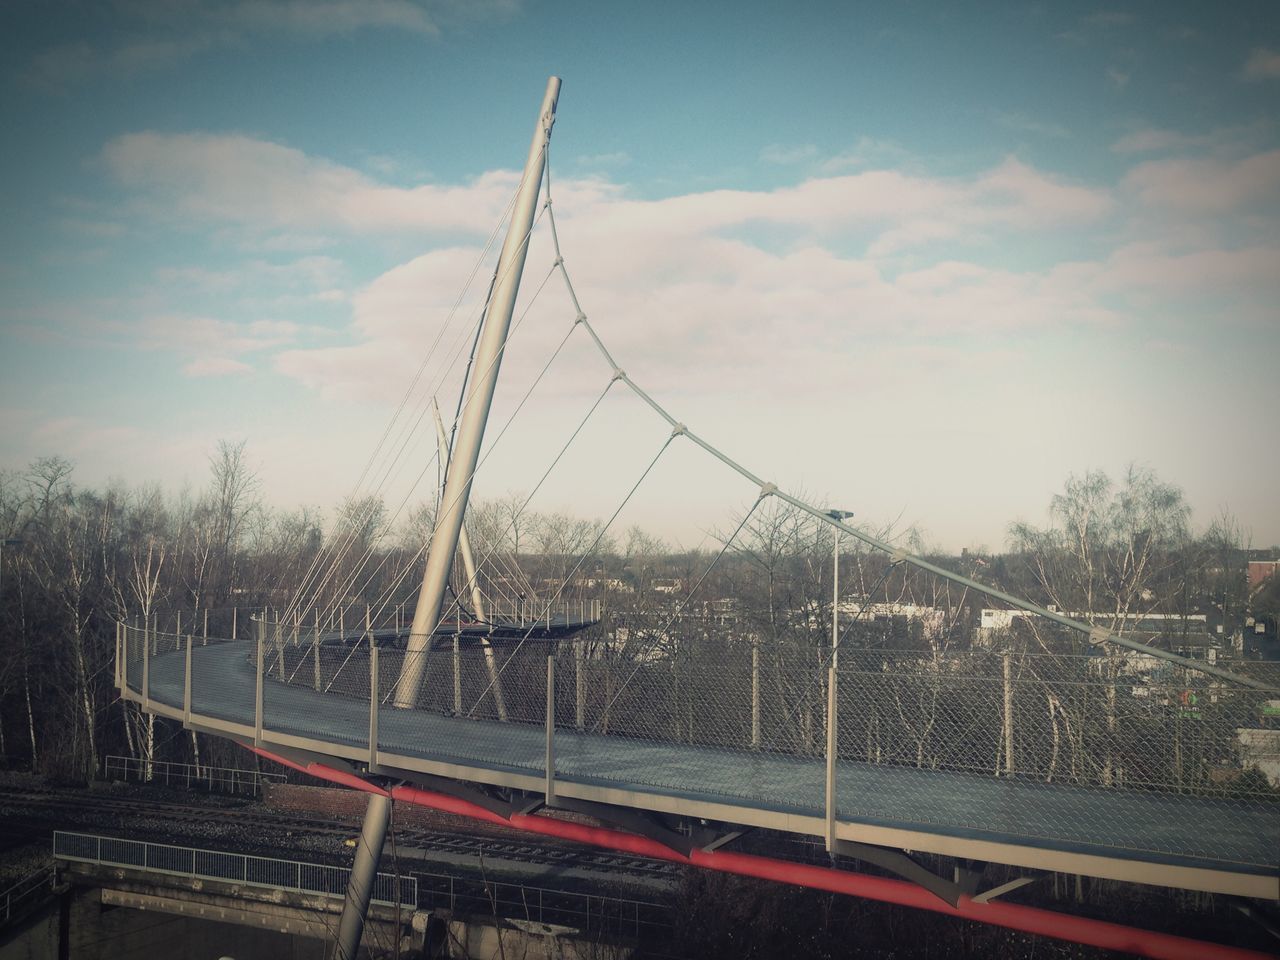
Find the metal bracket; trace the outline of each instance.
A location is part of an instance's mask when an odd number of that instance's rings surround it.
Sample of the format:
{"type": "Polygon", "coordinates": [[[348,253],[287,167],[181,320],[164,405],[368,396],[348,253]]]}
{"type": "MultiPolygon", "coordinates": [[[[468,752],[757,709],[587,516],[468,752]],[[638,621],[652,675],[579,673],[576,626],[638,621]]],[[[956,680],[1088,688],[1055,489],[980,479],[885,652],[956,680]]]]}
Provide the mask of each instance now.
{"type": "Polygon", "coordinates": [[[954,867],[953,880],[964,894],[971,897],[975,895],[981,883],[986,863],[964,859],[958,859],[954,867]]]}
{"type": "MultiPolygon", "coordinates": [[[[312,763],[319,764],[350,774],[359,775],[363,772],[363,768],[343,758],[311,752],[292,747],[283,746],[273,743],[268,743],[269,751],[289,760],[304,768],[312,763]]],[[[206,727],[194,721],[188,727],[194,731],[223,738],[227,737],[226,731],[206,727]]],[[[247,748],[254,745],[252,741],[233,736],[233,741],[247,748]]]]}
{"type": "Polygon", "coordinates": [[[739,839],[751,831],[752,828],[744,828],[726,833],[715,839],[709,843],[703,845],[701,849],[706,852],[712,852],[726,845],[739,839]]]}
{"type": "Polygon", "coordinates": [[[571,798],[556,797],[556,807],[573,812],[584,814],[611,825],[617,826],[663,845],[687,858],[695,849],[704,848],[704,844],[713,841],[708,831],[698,831],[698,835],[691,837],[678,833],[639,811],[616,806],[571,798]]]}
{"type": "Polygon", "coordinates": [[[435,775],[379,765],[378,773],[393,776],[415,786],[471,803],[508,820],[517,812],[526,812],[515,805],[491,794],[478,787],[435,775]]]}
{"type": "Polygon", "coordinates": [[[1090,629],[1088,639],[1090,644],[1095,646],[1100,645],[1108,641],[1111,635],[1110,631],[1104,628],[1095,626],[1090,629]]]}
{"type": "Polygon", "coordinates": [[[974,903],[986,903],[1030,884],[1041,878],[1046,874],[1040,873],[1017,877],[1005,883],[998,885],[972,897],[974,903]]]}
{"type": "Polygon", "coordinates": [[[937,875],[903,852],[838,838],[833,852],[880,867],[918,885],[953,907],[957,906],[963,893],[960,886],[937,875]]]}

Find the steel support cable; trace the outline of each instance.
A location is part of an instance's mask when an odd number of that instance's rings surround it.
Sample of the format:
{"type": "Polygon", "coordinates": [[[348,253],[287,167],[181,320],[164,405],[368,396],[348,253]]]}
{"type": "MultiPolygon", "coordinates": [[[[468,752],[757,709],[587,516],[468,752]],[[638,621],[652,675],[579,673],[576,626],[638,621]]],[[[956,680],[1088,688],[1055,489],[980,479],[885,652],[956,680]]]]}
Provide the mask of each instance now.
{"type": "MultiPolygon", "coordinates": [[[[473,266],[466,285],[456,300],[429,353],[420,366],[409,389],[375,449],[357,485],[356,494],[360,492],[360,486],[395,422],[421,378],[423,371],[436,350],[445,333],[451,325],[459,305],[493,243],[514,204],[520,188],[517,188],[498,223],[492,231],[484,249],[473,266]]],[[[408,444],[409,439],[415,435],[417,428],[425,414],[425,399],[418,402],[417,409],[417,417],[408,429],[402,428],[401,434],[404,438],[395,456],[385,470],[382,479],[377,485],[374,492],[375,496],[381,491],[408,444]]],[[[438,374],[437,379],[441,381],[456,364],[461,352],[461,345],[465,340],[455,340],[452,357],[438,374]]],[[[478,332],[487,304],[487,296],[485,303],[481,309],[473,326],[478,332]]],[[[536,225],[536,220],[530,227],[524,238],[524,243],[528,242],[529,236],[536,225]]],[[[304,590],[298,590],[298,603],[304,590]]],[[[339,560],[330,566],[336,567],[339,560]]],[[[522,176],[521,185],[525,182],[522,176]]],[[[495,270],[495,283],[497,278],[495,270]]]]}
{"type": "MultiPolygon", "coordinates": [[[[417,431],[426,413],[426,401],[422,398],[415,408],[416,417],[410,428],[398,437],[400,445],[395,455],[385,469],[372,495],[377,496],[391,477],[391,472],[396,468],[409,445],[410,441],[418,435],[417,431]]],[[[329,580],[335,574],[354,538],[354,532],[350,532],[344,542],[340,555],[333,560],[320,586],[316,588],[316,596],[328,585],[329,580]]],[[[460,347],[463,339],[455,340],[452,357],[438,376],[442,379],[456,365],[460,354],[460,347]]],[[[426,472],[424,469],[410,489],[409,496],[416,490],[426,472]]],[[[438,447],[432,445],[431,462],[438,462],[438,447]]],[[[354,575],[343,591],[348,591],[354,583],[354,575]]],[[[336,603],[325,612],[329,613],[336,608],[336,603]]],[[[474,326],[479,331],[479,318],[474,326]]],[[[372,544],[376,546],[381,536],[372,544]]]]}
{"type": "MultiPolygon", "coordinates": [[[[476,468],[477,475],[490,457],[547,373],[577,328],[576,321],[565,333],[553,352],[517,404],[514,410],[500,429],[493,442],[484,453],[476,468]]],[[[476,565],[477,579],[481,567],[492,555],[494,551],[490,550],[483,560],[476,565]]],[[[555,268],[547,274],[538,290],[539,294],[550,278],[555,268]]],[[[465,584],[465,589],[470,589],[474,584],[469,581],[465,584]]]]}
{"type": "MultiPolygon", "coordinates": [[[[672,442],[679,434],[673,431],[666,439],[605,524],[600,529],[590,547],[581,556],[566,576],[560,586],[544,607],[545,615],[549,616],[551,607],[563,592],[565,586],[594,552],[617,517],[626,506],[672,442]]],[[[530,636],[539,621],[535,621],[512,650],[507,660],[498,671],[497,675],[482,692],[465,716],[470,716],[508,666],[530,636]]]]}
{"type": "MultiPolygon", "coordinates": [[[[383,478],[375,489],[374,494],[376,496],[389,478],[390,470],[395,466],[407,445],[408,441],[408,437],[414,435],[411,430],[402,444],[400,449],[392,463],[387,469],[387,473],[384,473],[383,478]]],[[[445,369],[440,375],[442,377],[455,366],[461,354],[461,346],[466,340],[455,341],[454,353],[451,360],[448,363],[445,369]]],[[[541,213],[531,224],[521,241],[522,245],[527,245],[533,232],[541,218],[541,213]]],[[[415,431],[425,415],[426,407],[425,399],[418,404],[417,418],[412,429],[415,431]]],[[[336,570],[337,566],[341,561],[341,556],[330,565],[330,573],[336,570]]],[[[519,327],[519,321],[511,332],[507,339],[509,341],[519,327]]],[[[528,310],[532,305],[532,301],[526,307],[524,313],[522,313],[520,320],[522,321],[528,310]]],[[[504,350],[500,352],[493,362],[498,363],[505,350],[505,343],[504,350]]],[[[483,314],[477,318],[476,325],[477,330],[483,318],[483,314]]],[[[347,585],[348,590],[354,583],[354,576],[347,585]]],[[[508,274],[504,273],[500,277],[496,277],[495,282],[508,274]]],[[[348,543],[354,536],[354,531],[348,539],[348,543]]],[[[329,613],[336,607],[331,606],[329,613]]],[[[438,449],[433,455],[438,456],[438,449]]],[[[419,479],[417,482],[421,482],[421,473],[419,479]]],[[[508,271],[512,268],[509,266],[508,271]]],[[[543,286],[546,285],[544,280],[543,286]]],[[[543,289],[540,287],[539,292],[543,289]]]]}
{"type": "MultiPolygon", "coordinates": [[[[519,190],[519,186],[511,196],[506,206],[477,257],[465,282],[437,335],[417,369],[396,410],[388,421],[382,435],[374,446],[355,485],[353,496],[358,494],[365,478],[418,384],[445,333],[450,326],[464,298],[514,206],[519,190]]],[[[303,579],[305,583],[310,581],[312,570],[318,563],[324,551],[318,551],[303,579]]],[[[305,590],[305,586],[299,586],[289,607],[296,606],[305,590]]]]}
{"type": "MultiPolygon", "coordinates": [[[[519,331],[538,297],[541,293],[555,268],[554,265],[535,292],[533,296],[526,304],[520,315],[512,326],[506,338],[488,367],[482,375],[487,376],[489,372],[496,364],[500,363],[505,354],[507,347],[519,331]]],[[[458,496],[462,496],[465,492],[469,491],[471,484],[473,483],[481,468],[495,448],[505,432],[505,426],[495,441],[490,445],[485,455],[473,470],[464,490],[460,490],[458,496]]],[[[540,212],[521,241],[524,246],[528,244],[533,230],[540,221],[542,216],[542,212],[540,212]]],[[[451,606],[447,609],[442,611],[440,616],[432,627],[432,634],[453,610],[455,606],[451,606]]],[[[535,384],[540,381],[545,372],[545,367],[550,365],[551,362],[559,352],[559,347],[544,367],[544,370],[539,374],[538,379],[535,384]]],[[[452,508],[453,502],[446,504],[441,504],[437,512],[437,516],[442,511],[448,510],[452,508]]],[[[518,413],[524,402],[529,397],[527,393],[515,412],[518,413]]],[[[458,419],[460,419],[463,411],[467,408],[465,402],[460,409],[458,419]]],[[[420,558],[427,548],[424,544],[424,548],[416,556],[420,558]]],[[[456,429],[458,421],[456,418],[451,428],[456,429]]],[[[468,397],[466,402],[470,403],[470,397],[468,397]]],[[[511,419],[514,419],[514,412],[511,419]]],[[[532,387],[529,392],[532,393],[532,387]]],[[[544,207],[543,212],[547,209],[544,207]]]]}
{"type": "MultiPolygon", "coordinates": [[[[707,567],[687,595],[683,598],[675,611],[659,631],[659,635],[664,634],[682,613],[684,608],[701,587],[703,583],[730,547],[765,497],[763,493],[759,495],[729,538],[725,540],[720,550],[707,567]]],[[[643,662],[638,662],[603,707],[600,717],[589,732],[596,733],[619,697],[643,666],[643,662]]]]}
{"type": "MultiPolygon", "coordinates": [[[[483,319],[487,311],[492,293],[495,288],[496,284],[507,276],[506,272],[500,275],[495,270],[495,275],[491,283],[483,306],[476,324],[476,339],[478,340],[483,323],[483,319]]],[[[541,218],[541,211],[538,217],[533,220],[529,225],[520,241],[520,246],[527,248],[533,231],[536,227],[541,218]]],[[[505,351],[505,341],[503,346],[493,360],[490,369],[499,362],[505,351]]],[[[474,348],[471,355],[468,360],[467,371],[469,375],[474,357],[474,348]]],[[[355,573],[350,579],[347,585],[348,590],[354,583],[358,573],[355,573]]],[[[528,173],[528,168],[526,168],[526,172],[521,181],[521,188],[526,184],[528,173]]],[[[419,413],[418,422],[420,423],[425,410],[425,400],[422,401],[423,411],[419,413]]],[[[464,405],[460,396],[459,410],[457,416],[460,418],[464,405]]],[[[448,365],[446,369],[451,369],[456,362],[458,354],[455,354],[454,359],[448,365]]],[[[468,489],[476,471],[472,471],[472,477],[467,479],[467,489],[468,489]]],[[[467,377],[464,375],[463,393],[465,396],[467,377]]],[[[545,155],[547,147],[545,139],[541,148],[545,155]]],[[[382,482],[377,489],[380,491],[387,478],[385,475],[382,482]]],[[[507,268],[507,272],[514,268],[514,260],[507,268]]],[[[336,570],[337,562],[331,566],[336,570]]],[[[455,430],[457,421],[455,417],[454,428],[455,430]]],[[[392,468],[388,467],[388,476],[392,468]]],[[[400,451],[403,452],[403,444],[400,451]]],[[[460,343],[459,345],[459,354],[460,352],[460,343]]],[[[525,308],[527,313],[528,307],[525,308]]],[[[394,461],[392,465],[394,468],[394,461]]],[[[506,339],[509,340],[510,336],[506,339]]],[[[545,280],[543,285],[545,286],[545,280]]]]}
{"type": "MultiPolygon", "coordinates": [[[[499,540],[506,535],[507,531],[511,530],[527,508],[529,504],[553,471],[607,395],[617,379],[611,379],[606,385],[551,462],[531,491],[500,533],[497,539],[499,540]]],[[[490,553],[486,554],[485,561],[497,548],[491,548],[490,553]]]]}
{"type": "MultiPolygon", "coordinates": [[[[503,427],[488,448],[478,464],[472,476],[472,480],[479,474],[480,470],[501,441],[511,423],[522,409],[529,397],[545,375],[550,366],[558,356],[568,338],[572,334],[574,327],[571,328],[548,360],[503,427]]],[[[548,271],[547,275],[529,300],[521,314],[513,326],[507,338],[507,343],[515,336],[550,278],[552,271],[548,271]]],[[[429,545],[424,544],[422,548],[409,563],[405,565],[406,571],[411,570],[426,551],[429,545]]],[[[384,591],[378,599],[379,611],[379,617],[389,600],[388,592],[384,591]]],[[[403,581],[403,576],[397,578],[396,587],[403,581]]],[[[436,626],[445,619],[448,613],[444,613],[436,626]]],[[[459,420],[465,404],[458,413],[459,420]]],[[[502,350],[499,356],[505,351],[505,342],[502,350]]],[[[454,424],[456,429],[457,419],[454,424]]]]}
{"type": "MultiPolygon", "coordinates": [[[[693,443],[752,483],[792,506],[846,533],[865,544],[900,561],[1054,622],[1088,637],[1091,643],[1110,643],[1140,652],[1264,692],[1280,692],[1280,687],[1150,646],[1074,619],[947,569],[892,545],[855,527],[834,519],[821,509],[784,492],[762,479],[679,422],[620,368],[584,314],[579,313],[580,322],[584,325],[605,361],[635,394],[674,429],[680,429],[693,443]]],[[[562,257],[558,258],[567,283],[569,279],[562,257]]],[[[551,220],[553,235],[555,231],[553,214],[551,220]]]]}
{"type": "MultiPolygon", "coordinates": [[[[832,653],[836,647],[819,648],[821,653],[817,666],[818,672],[810,676],[807,684],[803,686],[800,696],[781,720],[781,725],[785,726],[793,721],[809,695],[813,693],[821,684],[826,675],[826,671],[833,659],[832,653]]],[[[876,592],[880,590],[900,561],[893,560],[888,564],[880,579],[867,594],[859,609],[840,635],[839,639],[843,641],[869,607],[876,592]]]]}

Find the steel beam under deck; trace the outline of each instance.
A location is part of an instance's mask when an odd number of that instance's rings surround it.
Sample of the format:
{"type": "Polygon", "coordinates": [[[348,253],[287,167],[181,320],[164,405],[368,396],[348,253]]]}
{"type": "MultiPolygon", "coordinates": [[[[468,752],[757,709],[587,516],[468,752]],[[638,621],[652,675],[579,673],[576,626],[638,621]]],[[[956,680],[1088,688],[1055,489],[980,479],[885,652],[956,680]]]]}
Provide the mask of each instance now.
{"type": "Polygon", "coordinates": [[[539,834],[750,877],[786,883],[921,909],[1020,931],[1163,960],[1268,960],[1268,955],[1255,951],[996,900],[997,890],[989,891],[987,898],[960,893],[952,904],[924,887],[905,881],[721,850],[692,849],[687,856],[656,840],[604,827],[597,827],[534,814],[515,813],[508,817],[452,796],[405,784],[387,787],[365,782],[352,783],[348,774],[334,778],[323,764],[296,764],[288,758],[259,748],[250,748],[261,756],[316,777],[413,804],[539,834]]]}

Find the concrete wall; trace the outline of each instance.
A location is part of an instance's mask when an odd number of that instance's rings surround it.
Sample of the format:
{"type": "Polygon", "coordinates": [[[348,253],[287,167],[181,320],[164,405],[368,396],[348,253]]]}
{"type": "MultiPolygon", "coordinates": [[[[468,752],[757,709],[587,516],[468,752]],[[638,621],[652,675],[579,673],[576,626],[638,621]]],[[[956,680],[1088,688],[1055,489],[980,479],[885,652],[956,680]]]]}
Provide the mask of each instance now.
{"type": "Polygon", "coordinates": [[[77,960],[217,960],[222,957],[232,957],[236,960],[324,960],[326,942],[311,938],[156,912],[102,906],[99,889],[76,887],[63,896],[69,900],[70,917],[67,944],[59,951],[59,903],[55,902],[12,941],[0,947],[0,960],[59,960],[59,956],[77,960]]]}

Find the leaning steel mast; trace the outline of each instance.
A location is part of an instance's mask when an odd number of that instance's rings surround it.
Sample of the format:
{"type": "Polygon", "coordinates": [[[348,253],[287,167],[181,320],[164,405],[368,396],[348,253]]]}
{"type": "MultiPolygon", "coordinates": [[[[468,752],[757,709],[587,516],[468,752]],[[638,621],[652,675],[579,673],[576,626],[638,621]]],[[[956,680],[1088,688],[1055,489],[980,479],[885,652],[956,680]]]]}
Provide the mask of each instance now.
{"type": "Polygon", "coordinates": [[[402,669],[395,688],[394,705],[405,708],[414,706],[421,686],[431,636],[438,623],[476,467],[522,273],[545,165],[546,149],[552,129],[561,81],[557,76],[549,79],[507,234],[496,269],[496,279],[477,349],[474,378],[468,387],[465,405],[448,473],[439,516],[430,543],[426,565],[402,669]]]}
{"type": "MultiPolygon", "coordinates": [[[[554,121],[561,79],[550,77],[512,215],[512,220],[497,266],[495,282],[477,350],[475,379],[471,382],[452,460],[449,466],[441,508],[431,542],[404,663],[394,694],[396,707],[414,706],[424,671],[426,652],[440,614],[476,467],[520,281],[545,166],[545,151],[554,121]]],[[[336,942],[336,960],[355,960],[390,818],[391,802],[389,793],[373,793],[369,796],[361,836],[346,891],[336,942]]]]}

